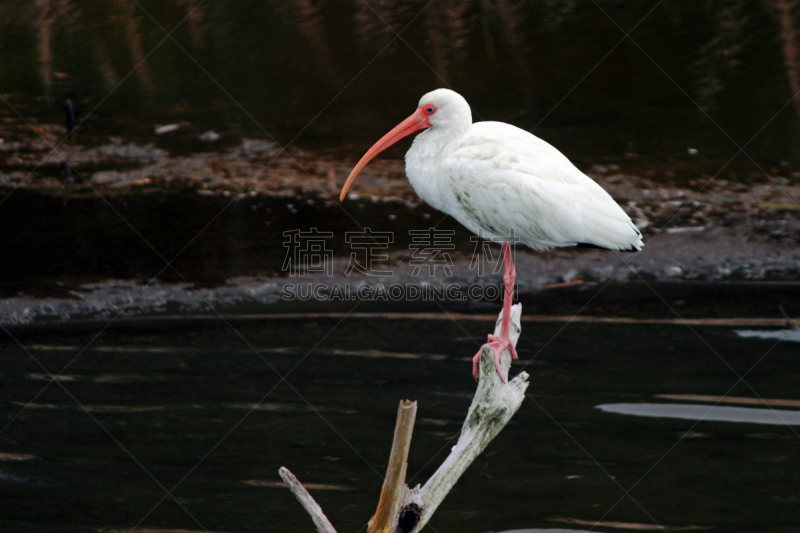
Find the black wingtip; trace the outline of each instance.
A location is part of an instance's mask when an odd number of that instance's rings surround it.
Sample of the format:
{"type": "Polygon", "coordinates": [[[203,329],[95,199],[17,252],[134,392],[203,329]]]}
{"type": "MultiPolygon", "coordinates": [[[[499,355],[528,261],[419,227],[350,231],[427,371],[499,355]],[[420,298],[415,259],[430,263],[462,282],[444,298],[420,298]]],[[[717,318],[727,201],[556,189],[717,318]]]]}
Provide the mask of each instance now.
{"type": "Polygon", "coordinates": [[[610,250],[609,248],[596,245],[591,243],[579,242],[580,243],[576,243],[575,247],[580,248],[597,249],[610,250]]]}
{"type": "MultiPolygon", "coordinates": [[[[601,246],[591,243],[580,242],[576,243],[575,247],[578,248],[599,249],[615,251],[612,249],[607,247],[601,246]]],[[[616,250],[622,252],[638,252],[642,250],[631,244],[630,248],[616,250]]]]}

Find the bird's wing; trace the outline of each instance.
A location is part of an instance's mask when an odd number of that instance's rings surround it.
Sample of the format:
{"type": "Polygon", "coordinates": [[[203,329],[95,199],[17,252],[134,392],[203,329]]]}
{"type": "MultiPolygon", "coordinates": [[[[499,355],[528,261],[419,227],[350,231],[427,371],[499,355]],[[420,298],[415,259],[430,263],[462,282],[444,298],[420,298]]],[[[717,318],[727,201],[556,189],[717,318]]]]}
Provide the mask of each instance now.
{"type": "Polygon", "coordinates": [[[643,245],[640,234],[627,215],[604,189],[575,167],[564,155],[546,142],[523,130],[507,124],[495,122],[478,122],[449,147],[448,154],[441,161],[441,168],[450,181],[449,212],[472,231],[478,232],[481,228],[496,237],[507,236],[512,228],[521,241],[536,249],[584,244],[617,250],[640,249],[643,245]]]}

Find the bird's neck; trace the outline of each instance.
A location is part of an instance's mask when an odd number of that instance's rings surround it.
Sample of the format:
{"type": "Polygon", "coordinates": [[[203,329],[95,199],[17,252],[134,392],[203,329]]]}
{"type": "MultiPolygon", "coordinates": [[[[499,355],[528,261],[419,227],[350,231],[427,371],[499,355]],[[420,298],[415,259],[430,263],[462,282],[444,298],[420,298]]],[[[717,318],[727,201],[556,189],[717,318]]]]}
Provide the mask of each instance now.
{"type": "Polygon", "coordinates": [[[433,207],[441,210],[445,204],[444,192],[440,185],[443,178],[440,168],[442,160],[451,152],[454,142],[464,134],[470,124],[463,127],[433,127],[419,134],[414,140],[412,146],[406,154],[406,173],[410,183],[420,198],[433,207]]]}

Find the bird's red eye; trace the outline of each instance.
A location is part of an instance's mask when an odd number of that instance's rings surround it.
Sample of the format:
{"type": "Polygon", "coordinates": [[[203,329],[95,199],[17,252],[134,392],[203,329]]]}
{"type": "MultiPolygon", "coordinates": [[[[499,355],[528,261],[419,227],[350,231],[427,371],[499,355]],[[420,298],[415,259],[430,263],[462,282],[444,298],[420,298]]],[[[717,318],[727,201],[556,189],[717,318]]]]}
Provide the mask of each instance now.
{"type": "Polygon", "coordinates": [[[434,114],[437,108],[431,105],[430,105],[425,108],[425,113],[429,115],[430,115],[434,114]]]}

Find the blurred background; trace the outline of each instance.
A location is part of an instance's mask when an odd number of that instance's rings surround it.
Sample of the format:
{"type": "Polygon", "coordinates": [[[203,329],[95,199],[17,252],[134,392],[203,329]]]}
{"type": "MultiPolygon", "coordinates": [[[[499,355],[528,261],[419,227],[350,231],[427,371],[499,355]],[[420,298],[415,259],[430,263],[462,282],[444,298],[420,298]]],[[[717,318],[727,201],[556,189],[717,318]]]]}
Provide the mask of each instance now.
{"type": "Polygon", "coordinates": [[[642,231],[646,246],[639,255],[568,249],[517,252],[517,296],[525,310],[517,371],[532,374],[528,397],[512,422],[468,471],[428,526],[431,531],[547,531],[701,530],[797,533],[799,449],[800,179],[800,6],[796,0],[390,1],[0,0],[0,493],[1,532],[222,532],[310,530],[311,522],[276,475],[283,464],[308,485],[339,531],[364,531],[379,495],[399,399],[417,399],[420,407],[409,464],[410,484],[425,483],[454,443],[474,390],[469,361],[492,328],[501,300],[331,299],[330,285],[408,283],[495,286],[501,277],[471,269],[476,243],[461,225],[421,202],[405,179],[402,157],[412,141],[401,141],[367,167],[344,204],[337,200],[342,183],[362,153],[415,108],[422,94],[446,86],[467,98],[475,120],[498,120],[524,128],[554,145],[613,196],[642,231]],[[413,231],[432,229],[447,232],[452,271],[412,274],[413,231]],[[351,271],[353,248],[346,232],[393,231],[379,268],[394,271],[385,279],[351,271]],[[325,270],[287,268],[294,235],[324,231],[325,270]],[[328,288],[297,298],[299,285],[328,288]]]}
{"type": "Polygon", "coordinates": [[[483,0],[468,2],[247,2],[235,3],[186,1],[141,3],[125,0],[77,3],[66,0],[33,2],[3,2],[0,43],[1,89],[9,103],[28,118],[61,123],[60,103],[69,96],[86,118],[81,134],[150,138],[153,123],[190,121],[194,127],[233,136],[260,135],[265,128],[281,145],[295,138],[296,145],[349,154],[352,146],[368,143],[413,108],[419,96],[435,87],[450,86],[468,99],[477,119],[507,121],[536,132],[584,166],[609,157],[649,167],[668,164],[713,172],[730,157],[760,131],[747,150],[764,168],[786,162],[796,165],[800,104],[794,99],[785,112],[778,113],[800,87],[800,64],[794,3],[781,1],[675,2],[520,2],[483,0]],[[686,148],[695,148],[700,157],[689,159],[686,148]]]}

